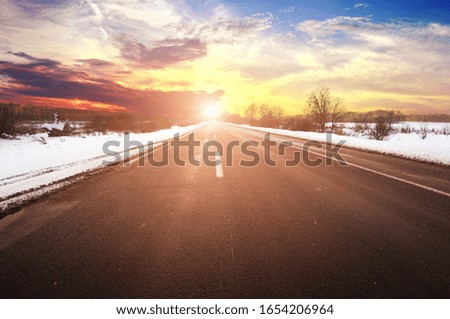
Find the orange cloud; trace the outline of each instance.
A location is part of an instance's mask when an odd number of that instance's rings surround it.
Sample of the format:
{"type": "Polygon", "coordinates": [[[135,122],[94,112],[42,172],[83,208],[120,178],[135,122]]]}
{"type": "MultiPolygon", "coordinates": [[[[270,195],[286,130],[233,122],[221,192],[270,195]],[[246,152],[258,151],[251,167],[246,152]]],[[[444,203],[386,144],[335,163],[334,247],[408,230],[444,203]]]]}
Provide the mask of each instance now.
{"type": "MultiPolygon", "coordinates": [[[[17,63],[0,61],[0,74],[7,78],[7,82],[0,87],[0,97],[16,100],[40,101],[50,105],[57,103],[61,106],[85,107],[87,103],[91,103],[93,107],[99,107],[114,110],[123,109],[167,116],[191,116],[196,114],[204,103],[215,103],[223,93],[219,91],[214,93],[183,91],[175,91],[141,90],[129,88],[119,84],[112,80],[95,77],[85,72],[80,71],[73,67],[66,66],[56,61],[36,58],[24,53],[12,53],[15,55],[26,59],[28,63],[17,63]]],[[[90,63],[99,64],[98,60],[90,63]]]]}

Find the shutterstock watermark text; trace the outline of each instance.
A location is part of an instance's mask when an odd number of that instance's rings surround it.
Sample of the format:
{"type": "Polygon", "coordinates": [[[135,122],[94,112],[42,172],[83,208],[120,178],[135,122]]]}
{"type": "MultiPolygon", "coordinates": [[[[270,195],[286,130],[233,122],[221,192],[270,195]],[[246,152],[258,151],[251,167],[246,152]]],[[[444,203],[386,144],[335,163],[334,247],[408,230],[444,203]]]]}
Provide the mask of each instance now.
{"type": "Polygon", "coordinates": [[[177,133],[172,140],[144,143],[130,139],[130,134],[126,133],[123,136],[123,144],[118,141],[109,141],[103,144],[103,152],[109,158],[103,161],[102,165],[116,165],[121,162],[125,166],[130,166],[130,158],[137,156],[138,166],[152,165],[157,167],[166,166],[170,163],[180,166],[192,165],[197,167],[201,165],[216,166],[220,163],[228,167],[236,165],[247,167],[252,167],[263,163],[269,166],[276,166],[283,165],[287,167],[293,167],[302,164],[312,168],[324,165],[331,166],[335,161],[342,165],[348,165],[339,152],[346,142],[340,141],[334,145],[331,140],[331,133],[327,137],[327,143],[322,143],[315,141],[305,141],[300,144],[291,140],[274,140],[269,133],[265,134],[263,139],[259,140],[254,139],[248,140],[233,140],[223,143],[217,140],[207,140],[203,142],[195,137],[195,133],[191,133],[182,139],[177,133]]]}

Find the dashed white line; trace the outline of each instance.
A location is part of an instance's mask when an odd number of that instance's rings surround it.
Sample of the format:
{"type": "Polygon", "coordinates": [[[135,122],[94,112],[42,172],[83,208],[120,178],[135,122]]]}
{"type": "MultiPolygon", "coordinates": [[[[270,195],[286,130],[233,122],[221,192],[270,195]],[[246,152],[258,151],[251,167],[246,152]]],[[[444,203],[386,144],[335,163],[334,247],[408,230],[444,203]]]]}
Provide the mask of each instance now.
{"type": "Polygon", "coordinates": [[[224,177],[223,169],[222,165],[222,161],[220,157],[219,152],[217,152],[215,153],[216,171],[216,177],[220,178],[224,177]]]}

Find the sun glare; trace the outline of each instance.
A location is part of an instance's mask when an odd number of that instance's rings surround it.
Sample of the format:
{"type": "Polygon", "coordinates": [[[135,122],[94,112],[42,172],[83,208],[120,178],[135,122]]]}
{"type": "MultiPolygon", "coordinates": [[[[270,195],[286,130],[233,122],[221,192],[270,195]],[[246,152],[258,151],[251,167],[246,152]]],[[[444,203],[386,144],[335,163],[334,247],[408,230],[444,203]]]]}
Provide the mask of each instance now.
{"type": "Polygon", "coordinates": [[[209,105],[204,108],[204,116],[209,119],[217,119],[221,114],[220,110],[219,110],[218,106],[214,105],[209,105]]]}

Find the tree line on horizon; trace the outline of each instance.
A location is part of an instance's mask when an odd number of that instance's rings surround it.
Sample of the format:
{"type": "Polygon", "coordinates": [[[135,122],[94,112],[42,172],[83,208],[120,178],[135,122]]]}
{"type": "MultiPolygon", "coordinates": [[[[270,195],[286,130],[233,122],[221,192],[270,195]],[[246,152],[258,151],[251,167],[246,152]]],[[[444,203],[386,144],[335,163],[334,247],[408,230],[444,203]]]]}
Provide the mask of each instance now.
{"type": "Polygon", "coordinates": [[[151,115],[146,113],[109,111],[105,110],[96,110],[69,108],[59,108],[47,106],[23,105],[12,103],[0,103],[0,134],[6,134],[10,135],[19,134],[33,134],[39,131],[33,124],[37,124],[50,123],[54,121],[54,113],[58,114],[58,118],[62,121],[67,121],[72,124],[77,123],[83,123],[84,131],[90,132],[124,131],[141,132],[149,132],[166,128],[176,124],[179,125],[187,125],[194,124],[194,121],[189,121],[188,119],[172,118],[151,115]]]}
{"type": "MultiPolygon", "coordinates": [[[[274,128],[280,128],[299,131],[311,131],[341,133],[343,128],[338,123],[349,122],[356,123],[355,129],[366,130],[369,123],[375,123],[375,128],[379,131],[372,134],[374,139],[382,139],[390,132],[392,123],[403,121],[436,122],[450,122],[450,114],[416,114],[406,115],[399,111],[383,110],[377,110],[366,112],[348,112],[342,99],[333,96],[329,88],[322,88],[311,93],[306,102],[306,107],[296,115],[285,115],[282,107],[265,104],[251,104],[245,108],[243,115],[226,113],[222,115],[222,120],[235,123],[274,128]]],[[[0,103],[0,134],[32,134],[36,131],[32,126],[25,124],[51,122],[54,117],[54,113],[58,113],[60,119],[64,121],[77,122],[83,122],[86,130],[94,132],[119,131],[148,132],[166,128],[172,125],[190,125],[199,120],[194,115],[192,119],[180,118],[169,118],[143,113],[117,111],[59,108],[45,106],[23,105],[11,103],[0,103]]]]}
{"type": "Polygon", "coordinates": [[[339,133],[343,133],[341,123],[348,122],[355,123],[355,130],[361,132],[366,132],[372,138],[381,140],[388,136],[393,130],[392,124],[404,121],[439,122],[450,122],[450,114],[407,115],[400,111],[388,110],[381,109],[365,112],[351,112],[347,110],[342,99],[332,96],[329,88],[322,88],[311,93],[307,100],[306,107],[300,114],[287,116],[283,112],[282,108],[265,104],[258,105],[254,103],[250,104],[245,110],[243,116],[232,114],[225,115],[224,119],[236,123],[273,128],[278,128],[299,131],[309,131],[339,133]]]}

